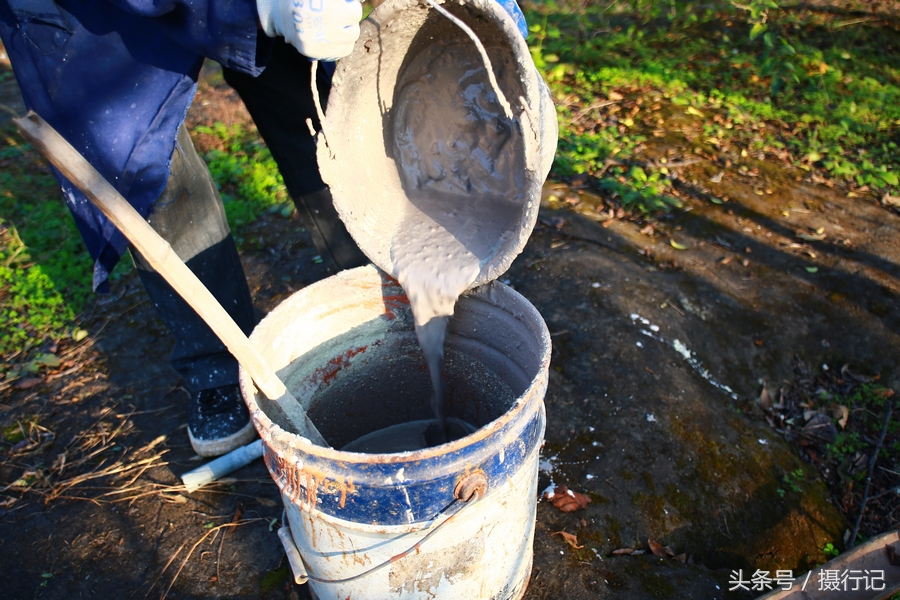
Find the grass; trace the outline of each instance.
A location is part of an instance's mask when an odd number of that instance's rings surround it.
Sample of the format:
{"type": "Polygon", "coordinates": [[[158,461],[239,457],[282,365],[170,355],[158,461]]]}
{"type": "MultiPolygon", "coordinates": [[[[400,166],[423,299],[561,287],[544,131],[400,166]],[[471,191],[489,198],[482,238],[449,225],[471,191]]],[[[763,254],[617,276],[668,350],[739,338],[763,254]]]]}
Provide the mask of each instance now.
{"type": "MultiPolygon", "coordinates": [[[[5,377],[18,377],[35,370],[21,366],[38,366],[41,360],[32,360],[43,342],[82,336],[76,317],[89,302],[92,265],[53,176],[38,153],[16,134],[13,126],[9,125],[0,130],[0,283],[0,317],[6,325],[0,331],[0,355],[7,360],[0,367],[0,382],[5,377]]],[[[210,151],[205,158],[222,195],[230,225],[239,240],[242,227],[254,221],[265,210],[292,208],[274,160],[255,132],[216,124],[212,127],[198,127],[199,131],[221,139],[225,149],[210,151]]],[[[130,262],[126,258],[111,279],[119,278],[130,262]]]]}
{"type": "Polygon", "coordinates": [[[215,149],[207,152],[204,158],[222,197],[230,227],[239,234],[241,227],[253,222],[264,212],[272,209],[285,210],[293,208],[277,166],[268,149],[262,142],[254,128],[248,129],[239,125],[229,128],[221,123],[217,123],[212,126],[197,126],[196,132],[212,136],[221,142],[223,149],[215,149]]]}
{"type": "Polygon", "coordinates": [[[11,126],[0,130],[0,255],[0,319],[6,324],[0,331],[0,357],[24,353],[47,338],[59,339],[75,332],[74,319],[84,306],[90,291],[91,262],[82,248],[81,239],[63,202],[56,182],[36,151],[15,135],[11,126]]]}
{"type": "Polygon", "coordinates": [[[750,15],[726,2],[712,4],[635,0],[572,6],[549,1],[529,4],[532,52],[557,101],[562,138],[553,174],[565,178],[587,173],[598,187],[616,193],[625,207],[647,213],[678,204],[667,200],[668,174],[659,168],[634,171],[653,127],[662,127],[646,109],[662,104],[661,117],[688,116],[694,126],[689,135],[696,151],[727,157],[737,164],[744,153],[782,159],[806,171],[817,171],[859,193],[898,194],[900,166],[900,50],[896,24],[874,21],[843,25],[847,19],[828,13],[794,10],[770,10],[766,34],[751,40],[750,15]],[[638,110],[623,108],[621,100],[641,100],[638,110]],[[646,180],[657,183],[647,190],[646,180]]]}

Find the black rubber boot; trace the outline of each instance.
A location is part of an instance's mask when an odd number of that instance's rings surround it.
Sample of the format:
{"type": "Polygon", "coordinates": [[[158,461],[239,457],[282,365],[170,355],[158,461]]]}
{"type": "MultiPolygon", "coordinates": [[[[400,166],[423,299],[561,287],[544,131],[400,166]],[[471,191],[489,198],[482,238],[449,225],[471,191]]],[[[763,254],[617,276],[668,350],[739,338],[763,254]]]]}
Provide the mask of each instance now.
{"type": "Polygon", "coordinates": [[[334,206],[330,191],[327,187],[317,192],[294,197],[293,201],[313,241],[327,267],[333,272],[365,265],[369,263],[368,258],[361,251],[347,231],[334,206]]]}

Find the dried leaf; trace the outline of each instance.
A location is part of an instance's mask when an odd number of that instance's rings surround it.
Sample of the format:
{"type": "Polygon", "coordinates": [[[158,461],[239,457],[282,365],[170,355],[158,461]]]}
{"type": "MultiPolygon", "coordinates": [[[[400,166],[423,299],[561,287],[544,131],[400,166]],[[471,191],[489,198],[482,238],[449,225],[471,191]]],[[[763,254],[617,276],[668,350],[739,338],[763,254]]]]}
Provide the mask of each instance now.
{"type": "Polygon", "coordinates": [[[553,535],[560,535],[568,545],[574,549],[580,549],[584,547],[583,545],[578,545],[577,536],[573,534],[563,531],[553,532],[552,536],[553,535]]]}
{"type": "Polygon", "coordinates": [[[845,364],[841,369],[841,374],[843,378],[851,380],[860,383],[870,383],[876,379],[873,377],[860,374],[851,371],[849,364],[845,364]]]}
{"type": "Polygon", "coordinates": [[[845,429],[850,415],[850,412],[848,407],[844,405],[832,404],[829,408],[833,418],[837,420],[842,430],[845,429]]]}
{"type": "Polygon", "coordinates": [[[882,198],[882,204],[887,207],[892,207],[900,209],[900,196],[893,196],[886,193],[882,198]]]}
{"type": "Polygon", "coordinates": [[[548,216],[540,218],[540,222],[545,225],[552,228],[556,229],[560,229],[568,224],[568,220],[562,217],[556,216],[548,216]]]}
{"type": "Polygon", "coordinates": [[[824,232],[822,233],[810,233],[798,232],[795,237],[805,241],[820,241],[824,240],[826,236],[824,232]]]}
{"type": "Polygon", "coordinates": [[[710,182],[715,183],[720,183],[722,180],[725,172],[724,171],[720,171],[719,173],[709,179],[710,182]]]}
{"type": "Polygon", "coordinates": [[[769,409],[772,404],[772,400],[766,386],[764,385],[761,392],[759,399],[760,406],[764,409],[769,409]]]}
{"type": "Polygon", "coordinates": [[[630,555],[636,550],[632,548],[619,548],[621,549],[617,549],[612,552],[613,555],[630,555]]]}
{"type": "Polygon", "coordinates": [[[663,546],[657,542],[653,540],[648,539],[648,544],[651,552],[656,556],[662,558],[666,558],[667,554],[663,546]]]}
{"type": "Polygon", "coordinates": [[[833,443],[837,436],[837,430],[831,420],[828,416],[817,412],[804,426],[801,430],[801,433],[808,438],[816,438],[827,443],[833,443]]]}
{"type": "Polygon", "coordinates": [[[555,507],[563,512],[573,512],[585,508],[591,500],[588,496],[569,490],[566,485],[555,486],[553,491],[546,493],[544,497],[555,507]]]}
{"type": "Polygon", "coordinates": [[[260,504],[267,507],[274,507],[278,504],[276,502],[270,499],[262,497],[258,497],[257,496],[256,501],[260,504]]]}
{"type": "Polygon", "coordinates": [[[15,386],[15,388],[20,389],[29,389],[38,385],[43,381],[41,378],[25,378],[18,382],[15,386]]]}
{"type": "Polygon", "coordinates": [[[678,250],[687,250],[689,246],[686,246],[677,242],[673,239],[670,239],[670,245],[674,248],[678,250]]]}
{"type": "Polygon", "coordinates": [[[687,560],[687,553],[683,553],[672,557],[676,560],[682,563],[683,564],[685,564],[687,560]]]}
{"type": "Polygon", "coordinates": [[[618,101],[624,99],[623,95],[619,93],[614,91],[610,91],[607,96],[609,100],[614,101],[618,101]]]}
{"type": "Polygon", "coordinates": [[[873,394],[880,397],[886,399],[894,397],[896,393],[893,389],[889,388],[882,388],[875,391],[873,394]]]}

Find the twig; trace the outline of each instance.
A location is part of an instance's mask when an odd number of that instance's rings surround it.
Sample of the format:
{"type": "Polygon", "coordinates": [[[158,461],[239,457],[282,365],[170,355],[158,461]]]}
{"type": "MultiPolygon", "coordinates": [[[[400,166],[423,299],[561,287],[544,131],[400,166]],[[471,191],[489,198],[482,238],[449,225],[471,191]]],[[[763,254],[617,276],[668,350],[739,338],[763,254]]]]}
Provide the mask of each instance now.
{"type": "Polygon", "coordinates": [[[193,545],[182,562],[169,585],[163,594],[160,600],[165,600],[169,592],[186,564],[198,546],[211,534],[223,528],[230,527],[236,527],[260,521],[267,521],[263,518],[256,518],[234,523],[229,523],[216,526],[210,529],[202,535],[200,539],[193,545]]]}
{"type": "MultiPolygon", "coordinates": [[[[218,548],[216,560],[216,582],[221,584],[220,565],[221,555],[225,540],[227,536],[228,530],[223,530],[218,548]]],[[[239,503],[236,509],[231,523],[238,523],[240,520],[243,512],[240,503],[239,503]]]]}
{"type": "Polygon", "coordinates": [[[886,435],[892,412],[892,407],[888,406],[881,431],[873,454],[869,462],[866,480],[863,493],[863,497],[861,501],[859,513],[850,538],[849,544],[849,549],[854,547],[869,497],[869,492],[872,476],[876,462],[886,435]]]}
{"type": "Polygon", "coordinates": [[[162,576],[187,543],[188,542],[184,542],[178,549],[170,558],[163,569],[159,574],[150,587],[144,597],[147,598],[162,576]]]}
{"type": "Polygon", "coordinates": [[[882,20],[878,17],[864,17],[857,19],[848,21],[837,24],[833,26],[835,30],[836,29],[851,25],[853,25],[867,22],[878,21],[882,20]]]}

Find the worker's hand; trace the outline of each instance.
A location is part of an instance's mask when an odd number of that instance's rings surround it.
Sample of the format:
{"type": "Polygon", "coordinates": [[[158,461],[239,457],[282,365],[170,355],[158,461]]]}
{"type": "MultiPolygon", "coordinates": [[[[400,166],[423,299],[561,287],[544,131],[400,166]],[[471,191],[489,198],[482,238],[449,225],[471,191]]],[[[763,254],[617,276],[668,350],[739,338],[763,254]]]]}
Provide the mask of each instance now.
{"type": "Polygon", "coordinates": [[[362,6],[358,0],[256,0],[258,14],[261,26],[269,37],[283,36],[288,43],[296,47],[300,53],[310,58],[320,60],[336,60],[350,54],[360,33],[359,23],[362,15],[362,6]]]}

